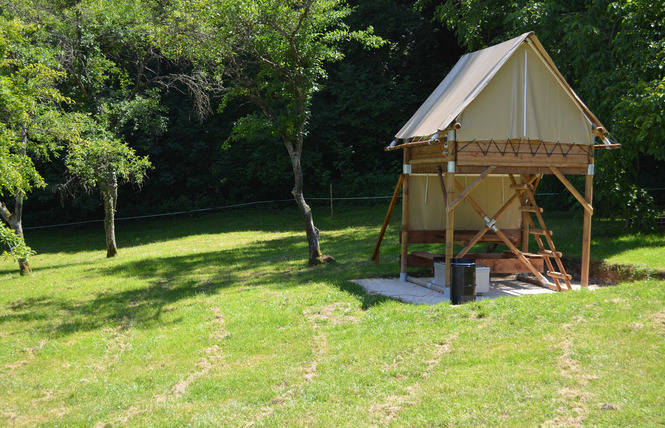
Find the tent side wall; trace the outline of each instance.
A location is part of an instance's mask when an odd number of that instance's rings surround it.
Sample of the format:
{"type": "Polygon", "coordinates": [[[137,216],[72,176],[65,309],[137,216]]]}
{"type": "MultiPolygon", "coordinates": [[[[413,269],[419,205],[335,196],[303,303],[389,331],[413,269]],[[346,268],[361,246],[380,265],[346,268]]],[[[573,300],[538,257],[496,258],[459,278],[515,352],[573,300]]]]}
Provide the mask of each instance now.
{"type": "MultiPolygon", "coordinates": [[[[446,229],[446,207],[437,174],[411,174],[410,178],[409,217],[409,230],[429,231],[446,229]]],[[[511,182],[506,175],[492,175],[483,180],[469,195],[488,212],[493,213],[500,209],[514,193],[510,188],[511,182]]],[[[477,231],[486,225],[483,219],[479,217],[474,209],[466,199],[455,208],[456,218],[454,226],[455,231],[464,230],[470,230],[477,231]]],[[[497,222],[497,226],[503,229],[521,229],[521,214],[518,201],[513,201],[510,208],[497,222]]],[[[467,188],[479,175],[457,174],[456,179],[462,187],[467,188]]],[[[446,177],[444,173],[444,182],[446,177]]]]}

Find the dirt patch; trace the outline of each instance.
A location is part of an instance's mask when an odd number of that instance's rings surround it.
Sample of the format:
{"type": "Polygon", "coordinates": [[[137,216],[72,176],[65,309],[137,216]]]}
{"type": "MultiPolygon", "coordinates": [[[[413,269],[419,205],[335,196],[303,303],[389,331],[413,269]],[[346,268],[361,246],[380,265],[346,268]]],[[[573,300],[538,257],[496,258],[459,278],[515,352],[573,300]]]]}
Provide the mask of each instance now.
{"type": "Polygon", "coordinates": [[[408,406],[416,404],[413,400],[417,394],[417,390],[416,387],[410,386],[405,389],[405,394],[401,395],[393,395],[386,397],[383,403],[374,405],[370,407],[370,412],[380,416],[380,423],[383,425],[387,425],[396,420],[399,413],[404,406],[408,406]]]}
{"type": "Polygon", "coordinates": [[[317,310],[309,310],[304,312],[304,315],[309,319],[316,321],[320,320],[335,325],[350,323],[355,323],[359,321],[357,317],[347,314],[351,307],[348,303],[337,302],[317,310]]]}
{"type": "Polygon", "coordinates": [[[555,411],[561,415],[554,418],[543,423],[543,426],[554,427],[580,427],[584,425],[584,421],[589,413],[588,405],[592,400],[594,395],[583,390],[583,387],[593,380],[599,379],[594,374],[583,373],[581,363],[572,356],[573,344],[571,340],[572,335],[570,331],[571,327],[575,324],[586,322],[582,317],[576,316],[571,324],[565,324],[561,326],[566,332],[563,341],[558,346],[562,353],[557,360],[557,364],[561,375],[573,381],[573,385],[563,388],[558,391],[560,405],[555,411]]]}
{"type": "Polygon", "coordinates": [[[649,318],[655,326],[658,329],[663,332],[665,332],[665,310],[664,310],[651,314],[649,318]]]}
{"type": "MultiPolygon", "coordinates": [[[[652,278],[665,280],[665,271],[661,271],[653,269],[634,267],[636,266],[608,263],[601,260],[591,260],[589,268],[589,280],[600,285],[613,285],[620,282],[644,280],[652,278]]],[[[577,258],[563,257],[562,260],[567,273],[571,274],[573,278],[579,280],[581,271],[581,259],[577,258]]]]}
{"type": "Polygon", "coordinates": [[[13,363],[5,364],[5,367],[11,370],[14,370],[26,364],[31,360],[35,358],[35,351],[41,349],[48,343],[48,339],[42,339],[37,346],[33,347],[28,347],[23,349],[24,352],[27,353],[27,359],[17,361],[13,363]]]}
{"type": "Polygon", "coordinates": [[[458,333],[446,339],[444,342],[438,343],[434,343],[434,350],[432,353],[433,358],[429,360],[424,361],[426,368],[422,375],[423,378],[427,378],[431,373],[435,367],[439,365],[442,359],[443,355],[451,352],[452,348],[452,342],[458,337],[458,333]]]}

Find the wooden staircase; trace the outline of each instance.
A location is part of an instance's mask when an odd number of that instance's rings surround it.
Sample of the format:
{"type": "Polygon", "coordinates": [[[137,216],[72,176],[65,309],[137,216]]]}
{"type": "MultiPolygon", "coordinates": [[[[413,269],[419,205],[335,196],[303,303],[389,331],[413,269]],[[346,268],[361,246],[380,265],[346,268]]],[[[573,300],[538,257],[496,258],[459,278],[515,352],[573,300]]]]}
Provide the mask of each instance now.
{"type": "Polygon", "coordinates": [[[538,254],[544,257],[547,268],[546,275],[553,279],[553,284],[548,286],[553,289],[559,291],[572,289],[570,281],[572,276],[567,274],[561,260],[562,253],[557,251],[552,240],[552,231],[548,230],[542,216],[543,209],[537,206],[534,194],[538,181],[533,184],[529,184],[529,180],[523,176],[521,183],[516,182],[515,178],[511,175],[511,179],[512,183],[511,188],[517,193],[521,204],[520,211],[526,214],[523,220],[526,219],[529,233],[534,235],[539,248],[538,254]],[[531,215],[535,215],[538,225],[537,227],[531,215]],[[555,262],[557,270],[555,270],[552,258],[555,262]]]}

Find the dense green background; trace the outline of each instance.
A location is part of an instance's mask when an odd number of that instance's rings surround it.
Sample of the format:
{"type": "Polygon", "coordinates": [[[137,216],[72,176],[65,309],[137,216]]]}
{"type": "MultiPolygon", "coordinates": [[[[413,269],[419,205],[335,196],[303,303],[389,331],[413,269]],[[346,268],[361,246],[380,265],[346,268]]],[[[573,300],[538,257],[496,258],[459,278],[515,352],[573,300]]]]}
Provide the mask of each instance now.
{"type": "MultiPolygon", "coordinates": [[[[596,191],[597,213],[604,216],[632,217],[635,207],[650,203],[651,196],[659,206],[665,205],[664,140],[665,92],[663,65],[665,61],[665,8],[645,1],[625,2],[591,1],[565,2],[505,2],[471,1],[463,3],[431,1],[367,0],[350,2],[357,10],[346,20],[353,30],[370,27],[391,43],[373,51],[350,42],[344,47],[345,59],[328,66],[328,78],[314,98],[303,157],[306,197],[328,197],[331,183],[336,197],[391,195],[399,171],[400,153],[384,153],[383,148],[441,80],[462,54],[509,38],[533,29],[572,86],[623,146],[623,150],[600,154],[596,191]]],[[[102,10],[97,12],[103,19],[82,25],[90,57],[100,55],[121,71],[97,89],[101,97],[127,102],[137,93],[159,100],[160,114],[166,126],[149,126],[154,116],[128,112],[145,121],[122,120],[116,129],[139,155],[148,155],[154,167],[141,189],[127,185],[121,189],[118,217],[222,206],[249,201],[289,199],[294,177],[282,141],[266,133],[229,141],[234,122],[252,110],[250,105],[238,102],[202,119],[195,114],[191,97],[185,92],[163,89],[147,80],[145,85],[127,90],[127,83],[139,79],[133,58],[147,49],[148,39],[131,19],[108,15],[102,10]],[[105,19],[122,21],[126,28],[108,24],[105,19]]],[[[41,162],[37,156],[37,166],[49,185],[29,195],[24,215],[26,227],[101,218],[104,211],[97,195],[80,192],[71,197],[58,189],[68,179],[60,159],[41,162]]],[[[80,92],[70,79],[63,83],[62,92],[76,100],[79,109],[95,103],[80,92]]],[[[152,59],[164,73],[189,73],[191,64],[152,59]]],[[[24,19],[39,21],[39,13],[29,14],[2,0],[0,7],[5,16],[22,15],[24,19]]],[[[20,2],[40,11],[50,4],[66,9],[85,2],[20,2]]],[[[567,209],[575,203],[549,196],[541,203],[547,208],[567,209]]],[[[544,180],[541,193],[556,193],[562,190],[557,182],[544,180]]]]}

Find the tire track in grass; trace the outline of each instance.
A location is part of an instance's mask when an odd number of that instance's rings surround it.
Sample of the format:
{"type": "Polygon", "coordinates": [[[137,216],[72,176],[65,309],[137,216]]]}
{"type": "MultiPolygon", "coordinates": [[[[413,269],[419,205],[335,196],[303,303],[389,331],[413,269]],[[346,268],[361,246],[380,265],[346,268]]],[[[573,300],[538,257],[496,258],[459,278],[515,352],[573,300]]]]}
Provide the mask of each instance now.
{"type": "Polygon", "coordinates": [[[251,427],[259,423],[273,414],[278,409],[291,400],[293,397],[302,392],[306,385],[315,379],[318,375],[318,366],[321,360],[328,352],[328,335],[320,329],[319,322],[329,323],[335,325],[347,323],[353,323],[359,321],[356,317],[349,315],[336,313],[341,309],[349,306],[340,302],[329,305],[319,310],[307,310],[303,311],[303,316],[308,320],[311,325],[312,330],[315,334],[311,345],[313,357],[311,364],[303,368],[303,372],[302,381],[286,391],[272,399],[269,405],[261,408],[256,417],[246,423],[244,427],[251,427]]]}
{"type": "Polygon", "coordinates": [[[19,360],[13,363],[5,364],[5,368],[9,369],[9,374],[12,374],[14,370],[28,363],[35,358],[35,351],[40,350],[49,342],[47,338],[41,340],[37,346],[24,348],[23,351],[27,354],[27,358],[19,360]]]}
{"type": "Polygon", "coordinates": [[[226,330],[224,318],[219,308],[210,305],[209,309],[213,314],[213,318],[210,322],[212,330],[210,338],[215,344],[203,350],[204,355],[195,364],[195,371],[189,374],[186,378],[181,380],[172,387],[171,390],[156,397],[156,401],[160,403],[170,399],[177,399],[183,396],[191,384],[198,379],[205,376],[214,368],[223,365],[224,354],[220,343],[231,334],[226,330]]]}
{"type": "MultiPolygon", "coordinates": [[[[420,383],[415,383],[417,384],[406,387],[403,393],[390,395],[385,398],[382,402],[374,404],[369,409],[370,413],[377,415],[380,419],[377,425],[388,425],[398,420],[398,416],[404,407],[416,405],[418,401],[418,396],[421,392],[421,387],[420,383]]],[[[444,355],[449,354],[453,349],[452,345],[459,335],[459,331],[442,342],[437,342],[433,343],[433,349],[431,353],[431,358],[421,361],[425,368],[420,375],[421,379],[426,380],[441,362],[444,355]]],[[[401,365],[405,360],[401,355],[397,355],[391,364],[384,366],[384,369],[395,369],[401,365]]]]}
{"type": "MultiPolygon", "coordinates": [[[[219,367],[224,365],[224,355],[222,346],[219,344],[231,334],[226,330],[224,317],[220,309],[208,303],[209,309],[212,313],[213,317],[209,322],[211,329],[210,338],[215,344],[203,350],[204,356],[199,359],[194,365],[195,370],[168,390],[154,397],[154,402],[158,405],[164,404],[169,401],[181,398],[187,391],[192,383],[198,379],[206,376],[214,368],[219,367]]],[[[141,409],[136,406],[131,406],[126,409],[122,415],[116,418],[117,423],[124,425],[130,422],[136,416],[148,412],[147,408],[141,409]]]]}
{"type": "Polygon", "coordinates": [[[555,411],[560,415],[543,423],[542,426],[553,427],[582,427],[586,418],[589,413],[588,403],[595,396],[592,393],[583,391],[583,387],[587,385],[589,381],[597,379],[597,376],[587,374],[583,373],[580,362],[572,357],[573,345],[572,341],[573,333],[570,329],[576,324],[583,323],[587,321],[579,315],[573,318],[574,323],[565,324],[560,327],[565,331],[564,340],[558,346],[562,352],[557,361],[559,372],[563,377],[569,379],[574,382],[572,386],[563,388],[558,391],[560,405],[555,411]],[[574,416],[566,415],[570,412],[574,412],[574,416]]]}

